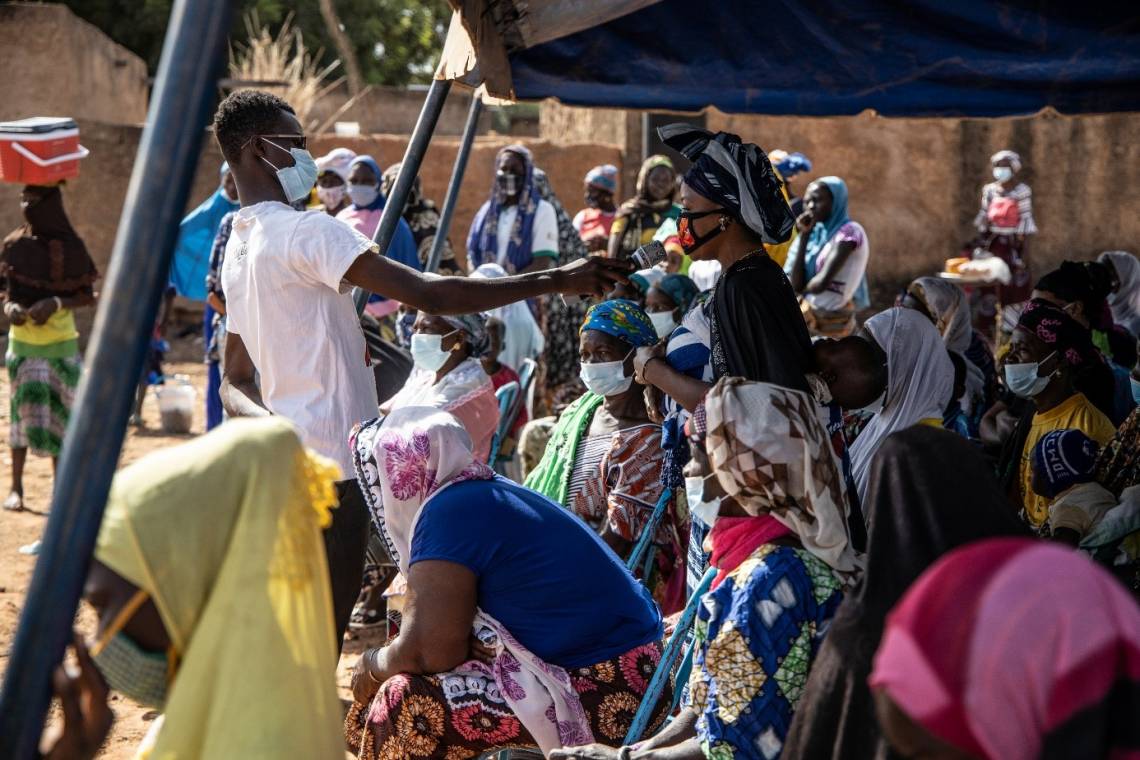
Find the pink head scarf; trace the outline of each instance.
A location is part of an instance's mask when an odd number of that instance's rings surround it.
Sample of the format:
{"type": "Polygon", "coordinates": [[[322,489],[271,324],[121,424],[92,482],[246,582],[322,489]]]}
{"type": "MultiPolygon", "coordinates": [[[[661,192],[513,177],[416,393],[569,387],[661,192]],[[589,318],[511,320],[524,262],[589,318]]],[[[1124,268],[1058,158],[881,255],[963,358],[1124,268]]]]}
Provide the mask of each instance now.
{"type": "Polygon", "coordinates": [[[872,688],[883,689],[907,716],[943,741],[983,759],[1028,760],[1040,757],[1140,757],[1140,739],[1121,716],[1140,717],[1140,609],[1119,583],[1085,557],[1065,548],[1032,540],[1006,538],[978,542],[948,554],[920,577],[890,614],[869,681],[872,688]]]}

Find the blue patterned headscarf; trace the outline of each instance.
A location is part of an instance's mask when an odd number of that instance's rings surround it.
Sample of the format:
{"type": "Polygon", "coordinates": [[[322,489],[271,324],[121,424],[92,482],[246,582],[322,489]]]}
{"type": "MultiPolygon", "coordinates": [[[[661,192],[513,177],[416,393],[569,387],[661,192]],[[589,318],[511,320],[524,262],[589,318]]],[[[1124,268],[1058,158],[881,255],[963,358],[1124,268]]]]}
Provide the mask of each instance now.
{"type": "MultiPolygon", "coordinates": [[[[832,207],[830,215],[827,220],[816,222],[809,234],[804,262],[805,268],[805,276],[809,280],[818,273],[817,264],[818,258],[827,244],[832,239],[842,226],[850,221],[848,209],[848,189],[845,181],[836,176],[826,176],[815,180],[827,187],[832,197],[832,207]]],[[[865,274],[852,298],[857,309],[867,308],[870,304],[868,286],[865,274]]]]}
{"type": "MultiPolygon", "coordinates": [[[[524,173],[518,201],[518,213],[511,232],[504,265],[510,274],[519,273],[534,261],[532,252],[534,219],[541,199],[533,177],[533,160],[531,152],[522,145],[514,144],[501,148],[496,157],[496,168],[503,154],[513,153],[519,156],[524,164],[524,173]]],[[[477,267],[485,263],[497,263],[498,249],[498,221],[503,208],[503,194],[497,182],[493,180],[490,199],[483,204],[473,221],[466,244],[469,261],[472,267],[477,267]]]]}
{"type": "Polygon", "coordinates": [[[643,309],[631,301],[616,299],[602,302],[591,308],[587,314],[580,331],[595,330],[613,336],[635,347],[649,346],[658,342],[658,337],[651,321],[643,309]]]}

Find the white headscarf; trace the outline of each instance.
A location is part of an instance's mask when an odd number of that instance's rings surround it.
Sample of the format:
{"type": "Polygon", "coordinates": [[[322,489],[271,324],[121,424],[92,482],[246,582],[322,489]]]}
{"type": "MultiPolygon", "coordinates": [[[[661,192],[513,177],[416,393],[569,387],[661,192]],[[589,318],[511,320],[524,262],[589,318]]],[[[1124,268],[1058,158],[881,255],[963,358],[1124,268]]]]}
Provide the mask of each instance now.
{"type": "Polygon", "coordinates": [[[965,391],[962,401],[962,409],[968,414],[972,411],[974,401],[985,395],[985,378],[981,368],[965,358],[973,337],[970,308],[965,293],[958,285],[937,277],[922,277],[914,281],[909,289],[910,294],[922,302],[933,318],[947,348],[963,357],[966,370],[965,391]]]}
{"type": "Polygon", "coordinates": [[[1014,173],[1020,171],[1022,164],[1019,154],[1011,150],[1006,149],[997,152],[991,156],[991,164],[995,164],[999,161],[1004,160],[1008,160],[1014,173]]]}
{"type": "Polygon", "coordinates": [[[888,382],[883,409],[875,414],[850,448],[852,468],[861,503],[866,503],[872,460],[883,440],[892,433],[909,427],[929,417],[941,421],[953,391],[954,369],[941,336],[930,320],[915,310],[895,306],[869,319],[864,326],[887,355],[888,382]]]}
{"type": "Polygon", "coordinates": [[[335,148],[327,154],[316,159],[316,162],[319,172],[331,171],[339,176],[343,181],[347,182],[350,171],[350,165],[357,155],[353,150],[346,148],[335,148]]]}
{"type": "MultiPolygon", "coordinates": [[[[534,359],[540,356],[545,347],[545,339],[538,324],[525,301],[520,301],[485,312],[485,316],[498,318],[505,325],[505,330],[502,353],[498,357],[500,361],[515,370],[519,370],[523,361],[528,358],[534,359]]],[[[506,270],[496,263],[488,263],[480,266],[470,275],[475,278],[496,279],[508,276],[506,270]]]]}
{"type": "Polygon", "coordinates": [[[1102,263],[1112,264],[1120,283],[1116,292],[1110,293],[1107,299],[1112,313],[1114,322],[1126,328],[1134,335],[1140,336],[1140,261],[1131,253],[1124,251],[1111,251],[1102,253],[1098,260],[1102,263]]]}

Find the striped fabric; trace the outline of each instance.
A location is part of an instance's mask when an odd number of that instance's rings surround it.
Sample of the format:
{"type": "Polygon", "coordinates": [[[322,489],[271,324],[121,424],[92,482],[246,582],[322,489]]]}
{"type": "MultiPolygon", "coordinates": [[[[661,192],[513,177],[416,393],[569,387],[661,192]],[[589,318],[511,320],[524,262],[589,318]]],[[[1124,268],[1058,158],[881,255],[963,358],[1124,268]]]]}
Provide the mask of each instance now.
{"type": "Polygon", "coordinates": [[[6,359],[10,385],[10,424],[9,443],[12,449],[30,448],[36,455],[58,457],[81,372],[81,361],[78,355],[62,358],[21,357],[9,354],[6,359]]]}
{"type": "Polygon", "coordinates": [[[976,221],[976,226],[996,235],[1032,235],[1038,232],[1033,216],[1032,205],[1032,192],[1028,185],[1020,183],[1011,190],[1006,191],[997,183],[989,183],[983,187],[980,211],[976,221]],[[1005,197],[1017,200],[1020,218],[1017,227],[1001,227],[991,226],[986,215],[991,203],[998,197],[1005,197]]]}

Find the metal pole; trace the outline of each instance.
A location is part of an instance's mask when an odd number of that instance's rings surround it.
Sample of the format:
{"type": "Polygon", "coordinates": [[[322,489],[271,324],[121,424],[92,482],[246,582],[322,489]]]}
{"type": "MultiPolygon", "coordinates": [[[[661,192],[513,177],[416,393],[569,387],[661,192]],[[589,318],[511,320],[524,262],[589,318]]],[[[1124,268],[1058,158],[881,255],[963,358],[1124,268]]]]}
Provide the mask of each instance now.
{"type": "MultiPolygon", "coordinates": [[[[380,255],[386,255],[400,219],[414,180],[418,173],[451,86],[451,80],[433,79],[409,142],[394,186],[386,201],[379,223],[373,237],[378,246],[380,255]]],[[[363,312],[370,294],[358,287],[352,293],[358,314],[363,312]]]]}
{"type": "Polygon", "coordinates": [[[173,248],[199,158],[201,141],[213,102],[231,18],[229,1],[177,0],[173,6],[149,114],[136,159],[87,354],[85,374],[65,438],[52,506],[0,695],[0,758],[21,760],[36,756],[45,713],[51,698],[51,676],[71,638],[73,619],[101,522],[105,502],[120,453],[128,417],[162,292],[166,285],[173,248]]]}
{"type": "Polygon", "coordinates": [[[459,196],[459,191],[466,169],[483,105],[480,95],[477,90],[473,95],[461,142],[459,146],[447,192],[440,214],[437,230],[426,266],[425,271],[434,272],[438,267],[442,253],[442,249],[445,244],[459,196]]]}

